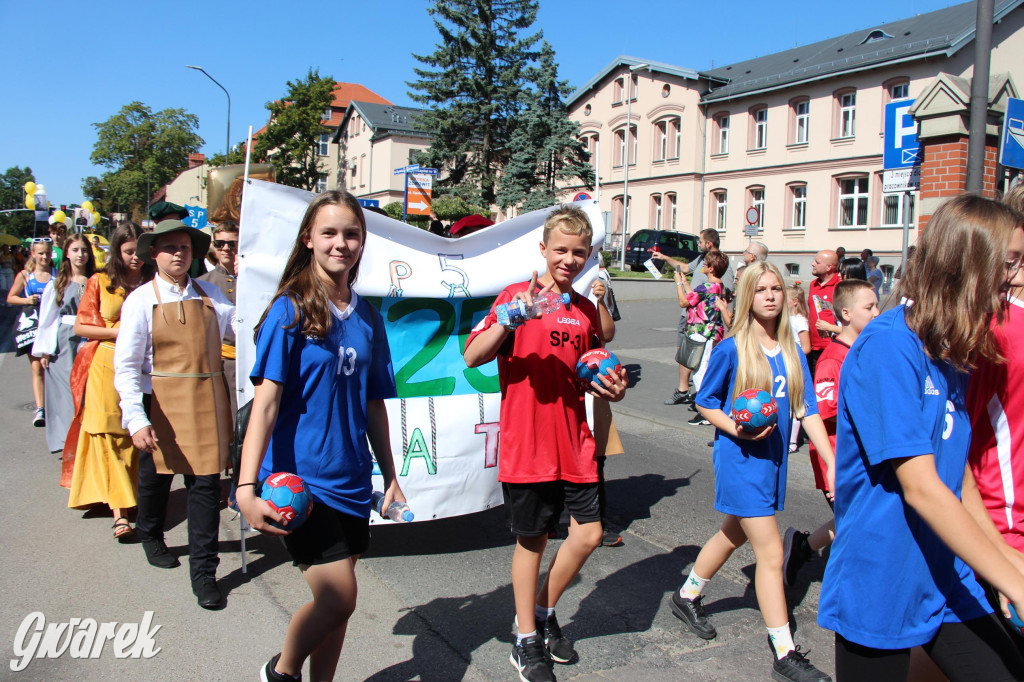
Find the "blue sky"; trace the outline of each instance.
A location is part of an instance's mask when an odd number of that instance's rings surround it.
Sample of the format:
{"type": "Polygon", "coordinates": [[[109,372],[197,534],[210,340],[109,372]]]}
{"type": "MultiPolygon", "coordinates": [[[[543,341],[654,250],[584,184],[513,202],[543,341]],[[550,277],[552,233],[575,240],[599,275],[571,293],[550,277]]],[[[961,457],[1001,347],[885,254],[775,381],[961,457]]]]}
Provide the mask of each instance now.
{"type": "MultiPolygon", "coordinates": [[[[178,106],[198,115],[207,155],[225,150],[226,100],[224,93],[200,73],[185,68],[186,63],[202,66],[228,89],[232,98],[231,127],[232,144],[244,138],[249,124],[257,129],[266,123],[265,103],[284,94],[287,80],[301,78],[312,66],[340,81],[359,82],[397,104],[411,105],[405,82],[414,78],[412,53],[432,53],[438,38],[424,0],[346,1],[316,5],[248,0],[153,2],[114,0],[94,2],[0,0],[0,39],[5,55],[0,81],[5,104],[0,111],[0,172],[11,166],[29,166],[48,191],[52,204],[81,202],[80,179],[104,171],[88,162],[96,136],[92,123],[104,121],[127,103],[137,99],[155,110],[178,106]]],[[[730,63],[956,4],[947,0],[860,0],[848,3],[810,3],[791,0],[737,0],[699,3],[667,0],[591,1],[542,0],[537,25],[556,50],[562,78],[581,86],[620,53],[697,69],[730,63]]]]}

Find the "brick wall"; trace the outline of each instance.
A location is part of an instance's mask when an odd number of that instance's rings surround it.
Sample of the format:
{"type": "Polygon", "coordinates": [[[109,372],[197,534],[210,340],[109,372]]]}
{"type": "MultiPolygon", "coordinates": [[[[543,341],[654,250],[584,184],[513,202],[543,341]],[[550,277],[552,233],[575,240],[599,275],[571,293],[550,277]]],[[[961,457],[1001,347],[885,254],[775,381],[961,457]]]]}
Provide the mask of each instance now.
{"type": "MultiPolygon", "coordinates": [[[[930,139],[922,141],[924,152],[921,174],[920,203],[922,211],[918,218],[919,231],[924,229],[933,211],[943,199],[958,195],[966,191],[966,181],[968,153],[968,136],[955,135],[930,139]]],[[[983,187],[983,195],[995,199],[996,193],[997,140],[990,136],[986,141],[983,187]]]]}

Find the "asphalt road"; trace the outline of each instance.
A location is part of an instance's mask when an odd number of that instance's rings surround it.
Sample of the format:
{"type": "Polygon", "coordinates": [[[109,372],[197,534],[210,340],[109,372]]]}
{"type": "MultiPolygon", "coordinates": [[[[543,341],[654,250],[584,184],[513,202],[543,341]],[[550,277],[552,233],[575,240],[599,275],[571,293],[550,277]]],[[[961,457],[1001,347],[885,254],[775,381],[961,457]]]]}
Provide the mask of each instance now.
{"type": "MultiPolygon", "coordinates": [[[[14,658],[17,631],[30,613],[42,612],[49,624],[89,618],[98,622],[139,623],[150,610],[156,656],[121,660],[108,643],[96,659],[56,658],[33,659],[25,670],[14,673],[6,661],[0,668],[0,680],[257,680],[259,667],[280,648],[290,615],[308,600],[308,590],[277,540],[249,534],[249,574],[241,575],[238,523],[230,509],[222,512],[220,579],[229,592],[227,609],[214,613],[197,608],[189,587],[183,489],[175,485],[169,518],[168,544],[184,563],[171,571],[149,567],[139,545],[120,545],[111,538],[111,516],[66,509],[67,492],[58,486],[59,460],[46,452],[42,430],[31,427],[29,363],[10,352],[11,311],[0,310],[0,425],[2,437],[0,492],[9,521],[0,528],[0,573],[3,577],[0,630],[8,660],[14,658]]],[[[721,517],[713,511],[712,428],[686,426],[689,410],[660,404],[676,385],[676,367],[673,357],[678,309],[669,301],[625,302],[614,349],[637,381],[625,400],[613,409],[628,454],[610,458],[607,467],[610,517],[623,529],[624,547],[597,549],[558,606],[559,621],[581,655],[578,664],[556,668],[560,680],[770,680],[771,659],[753,591],[753,555],[747,546],[738,551],[709,586],[705,600],[720,636],[708,643],[688,633],[670,611],[667,596],[680,584],[702,544],[716,531],[721,517]]],[[[358,566],[360,596],[336,678],[381,681],[516,680],[509,658],[513,610],[509,572],[512,544],[502,508],[459,518],[374,529],[370,550],[358,566]]],[[[824,561],[810,563],[787,593],[798,644],[811,649],[811,661],[826,671],[833,670],[832,636],[814,623],[824,561]]],[[[805,450],[791,458],[787,509],[779,515],[779,527],[811,528],[827,518],[828,508],[813,483],[805,450]]]]}

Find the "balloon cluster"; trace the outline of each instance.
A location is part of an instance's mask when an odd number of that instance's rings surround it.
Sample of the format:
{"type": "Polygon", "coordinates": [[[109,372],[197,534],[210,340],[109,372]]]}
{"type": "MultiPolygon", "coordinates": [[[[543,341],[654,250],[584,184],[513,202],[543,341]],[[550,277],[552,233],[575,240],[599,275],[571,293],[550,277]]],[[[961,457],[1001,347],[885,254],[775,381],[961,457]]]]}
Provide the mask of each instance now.
{"type": "Polygon", "coordinates": [[[27,181],[24,186],[24,190],[26,195],[25,202],[25,207],[32,210],[48,211],[49,207],[45,186],[41,184],[37,185],[34,181],[27,181]]]}
{"type": "Polygon", "coordinates": [[[94,208],[92,202],[87,200],[80,206],[83,212],[86,220],[86,227],[93,227],[100,223],[101,216],[94,208]]]}

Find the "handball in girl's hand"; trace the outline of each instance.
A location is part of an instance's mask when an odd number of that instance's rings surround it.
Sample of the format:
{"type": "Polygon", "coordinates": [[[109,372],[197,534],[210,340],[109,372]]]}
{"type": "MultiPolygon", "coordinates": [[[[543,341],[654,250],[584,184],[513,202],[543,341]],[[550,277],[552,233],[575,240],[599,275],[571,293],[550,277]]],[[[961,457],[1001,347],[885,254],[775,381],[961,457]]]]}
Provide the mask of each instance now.
{"type": "Polygon", "coordinates": [[[312,509],[313,499],[303,479],[294,474],[286,472],[280,472],[269,475],[263,483],[261,497],[279,514],[284,518],[285,524],[281,524],[271,521],[271,525],[289,531],[295,530],[306,521],[312,509]]]}
{"type": "Polygon", "coordinates": [[[597,378],[598,374],[607,376],[609,368],[617,374],[621,369],[621,365],[617,357],[605,348],[598,348],[588,351],[580,356],[576,369],[577,375],[584,385],[589,386],[591,382],[601,382],[597,378]]]}
{"type": "Polygon", "coordinates": [[[769,392],[759,389],[750,389],[740,393],[733,402],[731,416],[741,429],[750,433],[758,433],[776,423],[778,415],[778,406],[769,392]]]}

